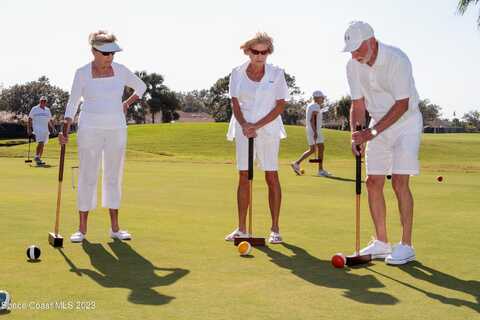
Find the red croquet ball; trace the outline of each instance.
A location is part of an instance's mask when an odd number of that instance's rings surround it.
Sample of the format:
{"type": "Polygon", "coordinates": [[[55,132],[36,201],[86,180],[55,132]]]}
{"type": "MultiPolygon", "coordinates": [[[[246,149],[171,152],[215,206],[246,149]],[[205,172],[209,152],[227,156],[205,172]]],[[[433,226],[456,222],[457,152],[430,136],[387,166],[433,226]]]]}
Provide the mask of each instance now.
{"type": "Polygon", "coordinates": [[[345,256],[341,253],[338,253],[334,255],[331,260],[332,265],[336,268],[344,268],[346,260],[345,256]]]}
{"type": "Polygon", "coordinates": [[[442,182],[443,181],[443,177],[442,176],[438,176],[437,179],[438,182],[442,182]]]}

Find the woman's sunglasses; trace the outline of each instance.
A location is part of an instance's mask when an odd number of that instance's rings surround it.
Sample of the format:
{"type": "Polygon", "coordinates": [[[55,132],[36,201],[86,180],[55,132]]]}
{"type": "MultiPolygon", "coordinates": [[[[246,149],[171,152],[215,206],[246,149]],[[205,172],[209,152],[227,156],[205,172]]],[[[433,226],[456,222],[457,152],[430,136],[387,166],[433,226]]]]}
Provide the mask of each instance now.
{"type": "Polygon", "coordinates": [[[115,52],[104,52],[94,48],[95,51],[100,53],[104,56],[115,55],[115,52]]]}
{"type": "Polygon", "coordinates": [[[259,51],[260,50],[250,49],[250,51],[253,55],[257,55],[262,54],[260,55],[265,55],[269,54],[269,50],[259,51]]]}

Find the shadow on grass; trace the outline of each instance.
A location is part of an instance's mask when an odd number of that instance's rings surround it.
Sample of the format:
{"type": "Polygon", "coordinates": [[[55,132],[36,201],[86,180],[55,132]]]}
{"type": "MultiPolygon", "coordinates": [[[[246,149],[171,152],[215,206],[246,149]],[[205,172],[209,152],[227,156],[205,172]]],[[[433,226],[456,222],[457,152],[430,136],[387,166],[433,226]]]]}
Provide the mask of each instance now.
{"type": "Polygon", "coordinates": [[[471,295],[476,299],[476,303],[456,298],[452,298],[448,297],[421,289],[412,285],[396,279],[382,273],[373,270],[369,270],[384,277],[390,279],[407,287],[423,293],[428,297],[437,300],[442,303],[460,307],[464,306],[480,313],[480,281],[472,280],[463,280],[434,269],[424,265],[417,261],[415,261],[398,267],[416,279],[425,281],[437,286],[459,292],[471,295]]]}
{"type": "Polygon", "coordinates": [[[348,269],[334,269],[330,261],[321,260],[311,255],[304,249],[284,242],[282,245],[293,252],[294,256],[289,256],[277,251],[272,250],[268,247],[256,247],[260,250],[267,254],[270,258],[272,262],[282,268],[289,269],[295,275],[315,285],[329,288],[344,289],[343,295],[348,298],[361,303],[381,305],[394,305],[398,303],[398,299],[387,293],[371,291],[370,289],[376,289],[385,287],[377,278],[371,275],[357,275],[348,273],[348,269]]]}
{"type": "MultiPolygon", "coordinates": [[[[334,180],[346,182],[356,182],[356,180],[354,179],[340,177],[331,175],[332,176],[326,176],[321,178],[324,178],[334,180]]],[[[362,183],[364,182],[363,180],[362,183]]]]}
{"type": "Polygon", "coordinates": [[[128,244],[118,240],[108,243],[114,255],[107,251],[102,244],[93,244],[84,239],[82,246],[84,250],[90,258],[91,264],[95,270],[78,268],[74,264],[65,254],[62,250],[59,250],[70,267],[70,271],[75,273],[80,276],[86,275],[103,287],[110,288],[123,288],[131,290],[127,301],[135,304],[152,305],[162,305],[168,303],[176,297],[163,295],[156,292],[153,288],[159,286],[169,286],[188,274],[189,270],[178,268],[163,268],[157,267],[138,253],[128,244]],[[157,275],[155,271],[161,271],[169,273],[164,276],[157,275]]]}

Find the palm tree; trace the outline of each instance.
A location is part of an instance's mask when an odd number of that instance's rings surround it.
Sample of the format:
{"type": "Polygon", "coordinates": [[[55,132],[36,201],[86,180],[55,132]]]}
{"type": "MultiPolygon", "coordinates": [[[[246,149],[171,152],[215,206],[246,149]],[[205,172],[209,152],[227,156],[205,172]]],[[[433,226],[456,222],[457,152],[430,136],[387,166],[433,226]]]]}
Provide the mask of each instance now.
{"type": "MultiPolygon", "coordinates": [[[[459,2],[457,8],[457,12],[462,15],[464,14],[470,5],[477,5],[480,0],[459,0],[459,2]]],[[[477,24],[480,29],[480,13],[479,16],[477,20],[477,24]]]]}

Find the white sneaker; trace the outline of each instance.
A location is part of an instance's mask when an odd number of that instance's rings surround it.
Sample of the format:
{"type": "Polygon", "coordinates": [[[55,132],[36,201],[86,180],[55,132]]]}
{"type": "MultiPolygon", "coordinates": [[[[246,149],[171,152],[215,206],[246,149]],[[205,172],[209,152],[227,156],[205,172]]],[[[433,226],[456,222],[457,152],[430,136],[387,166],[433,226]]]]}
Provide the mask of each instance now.
{"type": "Polygon", "coordinates": [[[75,243],[79,243],[83,241],[85,238],[85,234],[79,231],[73,233],[70,237],[71,242],[75,243]]]}
{"type": "Polygon", "coordinates": [[[415,252],[412,246],[407,245],[400,242],[400,243],[394,246],[393,249],[392,253],[385,258],[385,262],[388,264],[395,265],[400,265],[405,264],[411,261],[414,261],[416,257],[415,252]]]}
{"type": "Polygon", "coordinates": [[[372,259],[385,258],[390,254],[392,253],[391,245],[382,241],[372,238],[372,239],[366,247],[360,250],[360,255],[366,255],[370,254],[372,258],[372,259]]]}
{"type": "Polygon", "coordinates": [[[291,165],[292,168],[297,175],[301,175],[301,169],[299,164],[295,162],[292,162],[291,165]]]}
{"type": "Polygon", "coordinates": [[[131,234],[127,231],[123,230],[119,230],[116,232],[112,232],[114,231],[110,230],[110,236],[112,239],[127,240],[131,240],[131,234]]]}
{"type": "Polygon", "coordinates": [[[280,234],[281,233],[273,232],[273,230],[270,234],[268,241],[269,243],[274,244],[278,244],[283,242],[283,240],[280,234]]]}
{"type": "Polygon", "coordinates": [[[332,175],[327,171],[325,170],[321,170],[318,172],[318,176],[324,177],[328,177],[332,175]]]}
{"type": "Polygon", "coordinates": [[[235,238],[245,238],[249,237],[249,234],[247,233],[241,232],[237,227],[232,233],[228,234],[225,238],[226,241],[234,241],[235,238]]]}

